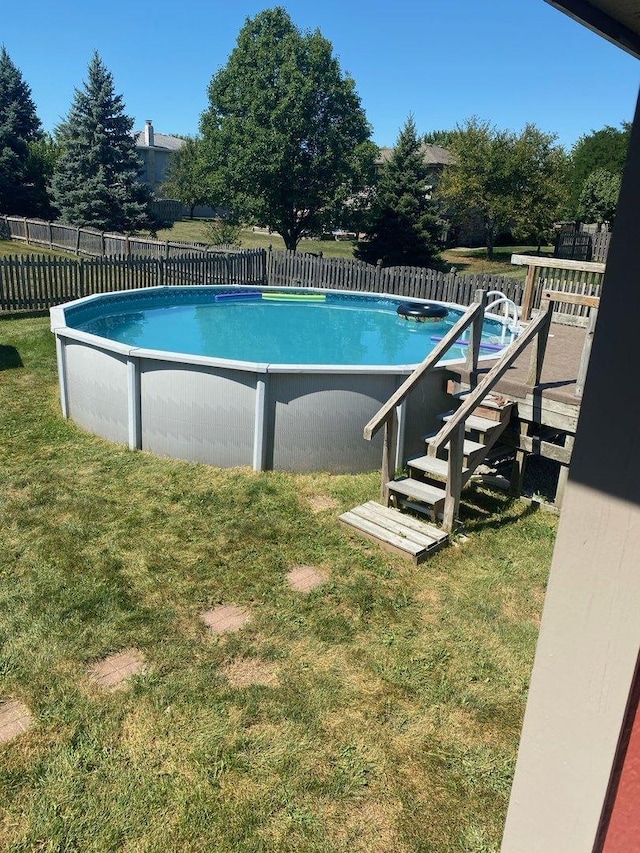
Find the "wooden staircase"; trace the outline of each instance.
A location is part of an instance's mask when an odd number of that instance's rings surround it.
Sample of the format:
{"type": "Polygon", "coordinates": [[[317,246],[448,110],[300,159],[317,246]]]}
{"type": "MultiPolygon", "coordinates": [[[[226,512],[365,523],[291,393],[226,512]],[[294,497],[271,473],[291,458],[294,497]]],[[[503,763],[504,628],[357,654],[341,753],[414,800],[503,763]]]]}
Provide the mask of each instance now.
{"type": "Polygon", "coordinates": [[[383,427],[382,505],[369,502],[340,516],[340,521],[390,550],[403,555],[418,563],[445,544],[456,523],[461,491],[504,433],[510,421],[513,403],[493,394],[493,388],[526,346],[533,342],[529,384],[538,385],[552,313],[548,302],[541,312],[512,343],[478,385],[458,398],[459,407],[440,416],[443,425],[438,432],[425,436],[425,454],[407,461],[408,475],[396,478],[395,440],[397,427],[397,408],[427,373],[433,369],[466,330],[470,330],[467,367],[471,372],[477,369],[486,296],[482,291],[477,291],[471,306],[443,339],[389,399],[365,427],[363,436],[368,440],[383,427]],[[401,511],[410,510],[428,516],[431,522],[443,521],[441,530],[401,511]]]}
{"type": "MultiPolygon", "coordinates": [[[[429,454],[430,441],[435,437],[435,433],[424,437],[427,454],[407,460],[408,475],[395,478],[385,484],[391,506],[386,506],[370,501],[340,516],[339,521],[362,535],[376,542],[384,549],[412,560],[415,564],[419,564],[449,542],[449,533],[434,525],[443,518],[449,472],[448,443],[438,451],[439,455],[429,454]],[[430,524],[402,511],[409,510],[429,517],[430,524]]],[[[482,409],[483,415],[470,415],[465,424],[468,437],[463,444],[464,462],[461,472],[461,488],[466,485],[475,471],[486,459],[488,454],[495,446],[509,424],[513,403],[502,398],[485,398],[482,409]],[[484,416],[488,409],[489,416],[484,416]]],[[[440,417],[444,424],[451,419],[455,412],[445,412],[440,417]]]]}
{"type": "MultiPolygon", "coordinates": [[[[398,507],[404,507],[429,515],[434,523],[443,517],[449,476],[449,442],[434,451],[431,444],[437,433],[425,436],[427,454],[407,460],[408,475],[393,479],[386,484],[392,502],[398,507]]],[[[513,404],[500,398],[487,397],[483,403],[483,411],[490,410],[494,416],[472,415],[465,420],[465,436],[462,448],[463,463],[459,473],[461,490],[468,483],[473,473],[486,459],[488,453],[496,444],[509,424],[513,404]]],[[[454,412],[447,412],[439,415],[444,424],[453,418],[454,412]]]]}

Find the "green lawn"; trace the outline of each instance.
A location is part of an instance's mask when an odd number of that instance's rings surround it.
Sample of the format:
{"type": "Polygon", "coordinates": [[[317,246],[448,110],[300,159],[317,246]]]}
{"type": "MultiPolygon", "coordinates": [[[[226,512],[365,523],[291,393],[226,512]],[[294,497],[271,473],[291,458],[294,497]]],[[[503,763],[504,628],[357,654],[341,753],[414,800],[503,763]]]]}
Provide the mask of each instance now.
{"type": "MultiPolygon", "coordinates": [[[[514,246],[504,247],[494,248],[494,257],[490,262],[487,258],[487,252],[485,248],[456,248],[443,251],[441,257],[444,262],[454,267],[461,274],[489,274],[504,275],[515,279],[525,281],[528,267],[512,265],[510,261],[512,254],[532,254],[537,255],[537,247],[527,246],[514,246]]],[[[552,255],[553,247],[549,246],[542,249],[541,255],[552,255]]]]}
{"type": "Polygon", "coordinates": [[[44,255],[54,257],[66,257],[75,258],[75,255],[58,250],[51,250],[42,246],[30,245],[24,242],[16,240],[0,240],[0,257],[10,255],[44,255]]]}
{"type": "MultiPolygon", "coordinates": [[[[446,268],[454,267],[459,272],[465,274],[489,273],[506,276],[525,281],[527,267],[510,265],[511,253],[529,254],[536,253],[535,247],[527,246],[497,247],[492,261],[487,260],[486,249],[480,248],[469,249],[459,248],[446,250],[441,253],[439,266],[446,268]]],[[[176,222],[172,228],[160,231],[157,236],[161,240],[192,242],[208,242],[207,231],[208,220],[195,219],[176,222]]],[[[329,257],[352,258],[355,245],[353,241],[318,240],[302,239],[297,251],[319,253],[329,257]]],[[[243,248],[266,248],[271,246],[275,249],[284,249],[284,242],[278,234],[270,234],[254,231],[250,228],[246,228],[241,231],[240,242],[243,248]]],[[[19,241],[0,241],[0,257],[9,254],[43,254],[56,256],[75,257],[60,251],[53,251],[37,246],[30,246],[19,241]]],[[[542,254],[552,254],[552,247],[545,247],[542,254]]]]}
{"type": "Polygon", "coordinates": [[[334,476],[224,470],[134,453],[80,431],[59,414],[54,341],[44,319],[0,320],[0,639],[0,698],[21,700],[34,712],[35,726],[14,741],[0,745],[0,849],[8,851],[278,851],[434,851],[497,852],[506,809],[556,523],[554,516],[478,490],[468,493],[463,509],[470,540],[444,551],[417,568],[346,532],[336,521],[338,513],[378,494],[378,474],[334,476]],[[149,668],[126,690],[103,694],[88,682],[87,667],[107,654],[132,647],[142,650],[149,668]],[[217,637],[207,633],[198,614],[222,602],[243,606],[253,618],[241,632],[217,637]],[[289,589],[284,576],[294,565],[314,565],[329,581],[306,597],[289,589]]]}

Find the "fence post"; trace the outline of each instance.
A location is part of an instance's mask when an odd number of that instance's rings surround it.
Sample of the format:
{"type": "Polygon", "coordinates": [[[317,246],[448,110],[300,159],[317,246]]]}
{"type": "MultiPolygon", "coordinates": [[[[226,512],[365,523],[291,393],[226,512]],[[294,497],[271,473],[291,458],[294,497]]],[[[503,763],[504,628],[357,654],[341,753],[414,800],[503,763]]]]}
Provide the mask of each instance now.
{"type": "Polygon", "coordinates": [[[75,253],[77,257],[79,255],[80,237],[80,228],[78,225],[76,228],[76,242],[75,253]]]}
{"type": "Polygon", "coordinates": [[[24,223],[25,234],[27,245],[30,245],[29,224],[28,220],[25,216],[23,219],[24,223]]]}

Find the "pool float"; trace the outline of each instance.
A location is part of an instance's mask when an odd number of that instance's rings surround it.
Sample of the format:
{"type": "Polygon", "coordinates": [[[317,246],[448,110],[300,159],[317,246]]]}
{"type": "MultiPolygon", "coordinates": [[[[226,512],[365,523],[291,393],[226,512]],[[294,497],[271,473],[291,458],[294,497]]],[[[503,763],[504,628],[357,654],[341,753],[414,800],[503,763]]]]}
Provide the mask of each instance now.
{"type": "Polygon", "coordinates": [[[397,308],[397,314],[405,319],[410,319],[418,322],[433,321],[437,321],[445,318],[449,313],[447,308],[443,306],[434,304],[414,303],[405,302],[400,304],[397,308]]]}

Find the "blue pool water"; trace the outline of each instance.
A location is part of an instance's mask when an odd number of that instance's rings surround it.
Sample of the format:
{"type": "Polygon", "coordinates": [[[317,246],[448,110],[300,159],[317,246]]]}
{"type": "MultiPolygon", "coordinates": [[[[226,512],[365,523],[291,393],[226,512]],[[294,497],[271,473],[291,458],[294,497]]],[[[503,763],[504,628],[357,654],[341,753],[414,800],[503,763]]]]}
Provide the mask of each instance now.
{"type": "MultiPolygon", "coordinates": [[[[241,361],[286,364],[363,365],[406,365],[420,362],[460,317],[461,312],[453,311],[442,321],[419,323],[399,317],[395,311],[401,300],[346,294],[327,294],[323,301],[298,301],[261,298],[257,290],[243,298],[225,298],[234,289],[221,287],[164,289],[160,291],[113,295],[67,310],[67,324],[73,328],[136,347],[241,361]]],[[[482,339],[492,347],[481,350],[481,355],[493,354],[502,334],[502,323],[486,320],[482,339]]],[[[448,359],[465,357],[466,347],[457,345],[448,353],[448,359]]]]}

